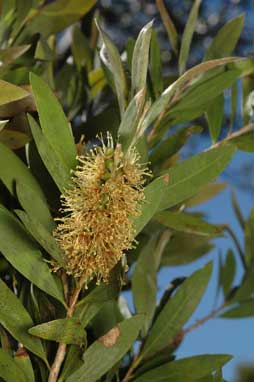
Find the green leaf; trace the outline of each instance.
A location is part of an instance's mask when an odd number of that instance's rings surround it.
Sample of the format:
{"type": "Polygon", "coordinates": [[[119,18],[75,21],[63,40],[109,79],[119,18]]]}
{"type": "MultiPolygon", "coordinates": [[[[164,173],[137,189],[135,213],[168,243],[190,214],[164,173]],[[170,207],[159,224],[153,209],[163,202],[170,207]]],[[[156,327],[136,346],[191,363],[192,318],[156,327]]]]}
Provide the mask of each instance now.
{"type": "Polygon", "coordinates": [[[230,303],[234,304],[235,303],[242,303],[247,301],[248,300],[253,298],[254,289],[253,280],[253,273],[252,268],[251,270],[247,271],[242,281],[240,286],[237,289],[234,294],[230,299],[230,303]]]}
{"type": "Polygon", "coordinates": [[[29,188],[27,184],[23,183],[17,182],[16,189],[18,199],[21,205],[30,217],[31,215],[35,221],[47,231],[52,231],[55,226],[55,224],[48,207],[44,200],[35,196],[33,190],[29,188]]]}
{"type": "Polygon", "coordinates": [[[171,135],[166,139],[161,142],[158,146],[154,148],[149,157],[149,160],[154,164],[158,162],[162,162],[166,160],[175,154],[183,147],[187,140],[189,136],[193,133],[197,133],[201,132],[201,128],[198,126],[189,126],[178,129],[177,132],[171,135]]]}
{"type": "Polygon", "coordinates": [[[184,282],[178,289],[175,295],[169,300],[156,320],[145,343],[140,356],[141,359],[146,358],[150,358],[171,344],[174,339],[181,330],[183,326],[189,319],[198,305],[207,287],[212,271],[212,264],[208,263],[203,269],[197,271],[184,282]]]}
{"type": "Polygon", "coordinates": [[[82,350],[80,346],[75,345],[71,345],[68,350],[68,351],[64,364],[62,371],[58,380],[58,382],[62,382],[66,380],[68,376],[69,376],[73,373],[79,368],[83,365],[83,361],[81,359],[82,350]]]}
{"type": "Polygon", "coordinates": [[[22,370],[15,362],[12,356],[7,352],[0,348],[0,377],[4,379],[4,381],[9,382],[29,382],[31,381],[27,381],[26,377],[22,370]]]}
{"type": "Polygon", "coordinates": [[[32,320],[30,316],[18,298],[11,291],[1,279],[0,281],[0,322],[6,329],[16,340],[20,342],[29,350],[41,358],[47,363],[45,354],[41,343],[39,339],[35,338],[28,334],[27,330],[34,325],[32,320]]]}
{"type": "Polygon", "coordinates": [[[135,316],[121,322],[102,337],[101,337],[88,348],[84,354],[83,358],[84,364],[75,372],[71,376],[67,378],[66,382],[95,382],[99,379],[119,361],[128,351],[136,339],[140,330],[144,323],[144,319],[143,316],[135,316]]]}
{"type": "Polygon", "coordinates": [[[21,45],[19,46],[15,46],[4,49],[0,49],[0,59],[2,63],[2,65],[8,65],[12,63],[18,58],[24,54],[31,46],[32,45],[21,45]]]}
{"type": "Polygon", "coordinates": [[[127,85],[124,70],[122,64],[120,55],[116,47],[109,37],[102,29],[97,22],[97,26],[100,32],[104,45],[101,50],[100,54],[101,58],[104,63],[109,69],[113,75],[116,92],[121,116],[123,116],[124,111],[126,107],[127,85]],[[106,48],[107,56],[105,56],[104,48],[105,50],[106,48]]]}
{"type": "Polygon", "coordinates": [[[184,201],[185,199],[189,198],[199,191],[205,184],[215,179],[225,168],[231,159],[236,150],[234,146],[227,145],[196,155],[173,166],[161,177],[158,178],[151,182],[148,187],[157,187],[157,195],[163,194],[159,207],[159,210],[164,210],[184,201]],[[162,182],[163,176],[165,180],[165,176],[168,176],[168,182],[162,182]]]}
{"type": "Polygon", "coordinates": [[[166,29],[171,46],[176,55],[178,51],[178,35],[174,24],[165,5],[163,0],[156,0],[156,5],[159,11],[164,25],[166,29]]]}
{"type": "Polygon", "coordinates": [[[137,128],[140,122],[144,106],[145,98],[145,92],[142,88],[135,96],[129,104],[125,112],[124,112],[122,120],[119,127],[118,133],[119,137],[119,141],[122,145],[123,152],[126,152],[130,146],[132,146],[135,144],[138,137],[137,134],[137,128]]]}
{"type": "Polygon", "coordinates": [[[230,141],[237,146],[239,150],[249,152],[254,152],[254,128],[253,131],[249,131],[237,137],[231,139],[230,141]]]}
{"type": "Polygon", "coordinates": [[[15,210],[15,212],[18,216],[24,225],[27,230],[42,247],[56,260],[59,265],[64,265],[64,255],[59,247],[52,234],[52,233],[45,229],[45,227],[38,222],[32,215],[28,215],[24,212],[20,210],[15,210]]]}
{"type": "Polygon", "coordinates": [[[147,186],[146,186],[144,191],[145,195],[145,200],[141,206],[141,212],[140,216],[134,218],[133,221],[134,228],[136,235],[140,232],[151,219],[159,208],[160,204],[162,200],[162,195],[161,191],[165,186],[168,181],[167,177],[165,178],[158,178],[158,182],[154,181],[152,182],[147,186]]]}
{"type": "Polygon", "coordinates": [[[1,142],[8,147],[13,150],[16,150],[25,146],[31,139],[29,135],[19,131],[15,130],[4,129],[3,131],[0,131],[0,142],[1,142]]]}
{"type": "Polygon", "coordinates": [[[48,228],[52,228],[52,218],[49,211],[45,198],[39,185],[28,168],[25,165],[12,151],[5,146],[0,143],[0,152],[1,160],[0,173],[0,177],[2,181],[8,189],[10,193],[14,196],[16,192],[15,187],[16,182],[19,186],[20,194],[24,195],[24,192],[29,192],[30,199],[27,204],[25,196],[20,201],[23,207],[30,212],[32,207],[32,213],[44,226],[48,228]],[[31,200],[34,202],[31,205],[31,200]]]}
{"type": "Polygon", "coordinates": [[[79,320],[72,318],[67,318],[63,319],[59,319],[41,324],[37,325],[33,327],[28,330],[29,334],[33,335],[33,336],[56,342],[68,344],[75,344],[80,345],[84,344],[86,338],[86,334],[79,320]]]}
{"type": "Polygon", "coordinates": [[[161,93],[162,93],[163,89],[162,64],[161,66],[161,52],[157,34],[153,29],[152,33],[150,51],[150,72],[153,89],[153,91],[155,98],[158,98],[161,93]]]}
{"type": "Polygon", "coordinates": [[[46,37],[59,32],[78,21],[83,16],[89,12],[92,7],[96,4],[96,0],[87,0],[81,3],[80,0],[57,0],[52,3],[39,8],[32,13],[30,22],[24,31],[24,33],[21,33],[18,39],[22,41],[27,35],[32,36],[37,33],[41,34],[46,37]]]}
{"type": "Polygon", "coordinates": [[[225,71],[211,78],[206,81],[202,81],[201,83],[194,86],[190,88],[177,104],[172,107],[170,111],[171,117],[175,113],[183,110],[195,108],[200,108],[201,112],[207,109],[208,105],[206,104],[211,100],[218,96],[222,91],[231,86],[236,79],[240,77],[241,74],[239,70],[235,69],[225,71]]]}
{"type": "Polygon", "coordinates": [[[132,69],[131,73],[132,77],[131,79],[132,83],[132,91],[131,89],[132,96],[136,95],[139,91],[146,88],[146,83],[147,73],[149,61],[149,52],[152,30],[153,20],[143,27],[139,34],[135,44],[133,53],[132,62],[132,69]]]}
{"type": "Polygon", "coordinates": [[[151,237],[146,246],[142,249],[135,266],[134,271],[132,277],[132,289],[135,308],[137,314],[145,314],[143,333],[145,335],[147,334],[149,327],[155,311],[156,306],[157,286],[157,266],[155,256],[156,237],[151,237]]]}
{"type": "Polygon", "coordinates": [[[38,125],[32,116],[28,115],[28,119],[33,136],[39,153],[42,160],[53,179],[61,192],[70,187],[71,181],[71,173],[65,162],[63,160],[58,154],[42,132],[38,125]]]}
{"type": "Polygon", "coordinates": [[[28,236],[26,232],[21,225],[8,210],[3,207],[0,207],[0,249],[5,258],[10,262],[15,269],[16,269],[30,281],[36,285],[36,286],[57,299],[64,304],[63,294],[57,283],[55,278],[50,271],[50,269],[43,258],[38,247],[28,236]]]}
{"type": "Polygon", "coordinates": [[[216,142],[219,136],[221,130],[224,114],[224,98],[223,94],[221,94],[212,101],[208,108],[206,112],[206,115],[208,123],[210,135],[212,139],[212,143],[216,142]]]}
{"type": "Polygon", "coordinates": [[[220,267],[220,284],[222,285],[223,291],[225,298],[226,298],[232,287],[232,284],[234,280],[235,276],[236,268],[236,264],[235,257],[232,251],[228,250],[226,257],[225,264],[220,267]]]}
{"type": "MultiPolygon", "coordinates": [[[[167,88],[166,88],[162,94],[154,103],[147,114],[144,120],[143,125],[144,130],[168,107],[169,103],[177,89],[179,93],[185,90],[187,84],[192,83],[197,77],[206,72],[214,68],[219,67],[228,63],[234,63],[240,61],[246,62],[249,60],[236,58],[231,56],[230,58],[226,58],[214,60],[207,62],[202,63],[192,68],[187,71],[167,88]]],[[[199,102],[200,104],[200,97],[199,102]]]]}
{"type": "Polygon", "coordinates": [[[202,257],[207,254],[213,249],[213,245],[209,242],[209,238],[204,236],[200,236],[186,233],[175,232],[172,236],[169,242],[166,246],[163,254],[162,261],[162,266],[177,266],[190,263],[202,257]]]}
{"type": "Polygon", "coordinates": [[[77,25],[73,27],[72,38],[72,43],[71,48],[73,56],[77,66],[78,70],[81,70],[82,67],[86,67],[88,74],[92,69],[92,52],[87,39],[83,33],[81,31],[78,25],[77,25]]]}
{"type": "Polygon", "coordinates": [[[33,366],[30,358],[29,355],[24,347],[19,347],[19,348],[15,355],[15,363],[21,368],[24,373],[26,378],[26,382],[35,382],[35,378],[34,373],[33,366]]]}
{"type": "Polygon", "coordinates": [[[4,105],[9,103],[15,101],[25,98],[29,96],[29,94],[27,91],[20,87],[14,85],[5,81],[1,80],[0,81],[0,90],[1,88],[0,95],[0,105],[4,105]]]}
{"type": "Polygon", "coordinates": [[[66,167],[69,171],[76,167],[76,157],[77,153],[73,137],[70,126],[60,104],[47,84],[39,77],[33,73],[30,73],[30,81],[36,105],[39,115],[40,122],[43,134],[54,150],[64,163],[66,167]]]}
{"type": "Polygon", "coordinates": [[[112,288],[107,285],[103,284],[96,287],[93,291],[89,293],[89,295],[80,300],[77,305],[74,313],[74,317],[78,317],[82,324],[82,326],[84,329],[106,303],[115,298],[115,295],[112,288]]]}
{"type": "Polygon", "coordinates": [[[212,355],[208,354],[206,355],[196,356],[173,361],[149,371],[136,379],[135,378],[135,382],[146,382],[150,381],[155,382],[181,382],[185,381],[192,382],[197,382],[197,379],[204,377],[208,374],[213,372],[223,365],[231,360],[232,356],[228,355],[212,355]]]}
{"type": "Polygon", "coordinates": [[[245,260],[248,268],[252,269],[253,265],[254,257],[254,209],[252,208],[248,218],[245,224],[244,235],[245,233],[245,260]]]}
{"type": "Polygon", "coordinates": [[[53,60],[54,56],[54,53],[49,44],[50,40],[49,38],[48,40],[43,36],[41,36],[39,41],[37,42],[36,49],[34,54],[34,58],[37,60],[49,62],[53,60]]]}
{"type": "Polygon", "coordinates": [[[225,57],[231,55],[239,39],[242,30],[244,25],[244,15],[242,14],[224,24],[215,37],[212,42],[205,55],[204,59],[205,61],[217,58],[225,57]]]}
{"type": "Polygon", "coordinates": [[[169,211],[164,211],[155,215],[155,219],[160,223],[174,230],[189,233],[206,236],[214,236],[222,234],[222,228],[204,221],[198,217],[182,212],[177,212],[177,213],[169,211]]]}
{"type": "Polygon", "coordinates": [[[232,189],[231,196],[231,200],[233,209],[236,217],[239,223],[242,228],[243,230],[245,226],[245,220],[239,205],[237,200],[235,192],[232,189]]]}
{"type": "Polygon", "coordinates": [[[186,67],[186,64],[189,54],[190,47],[197,20],[198,16],[199,8],[202,0],[195,0],[188,18],[183,34],[182,38],[182,42],[179,57],[179,72],[181,76],[184,72],[186,67]]]}
{"type": "Polygon", "coordinates": [[[204,186],[200,188],[199,192],[194,196],[189,199],[185,202],[185,206],[188,208],[195,207],[193,206],[199,205],[206,202],[217,195],[219,193],[224,190],[227,186],[227,184],[225,183],[213,183],[205,185],[204,186]]]}
{"type": "Polygon", "coordinates": [[[253,317],[254,315],[254,302],[253,300],[249,300],[241,303],[231,309],[220,315],[221,318],[235,319],[235,318],[239,319],[240,318],[253,317]]]}

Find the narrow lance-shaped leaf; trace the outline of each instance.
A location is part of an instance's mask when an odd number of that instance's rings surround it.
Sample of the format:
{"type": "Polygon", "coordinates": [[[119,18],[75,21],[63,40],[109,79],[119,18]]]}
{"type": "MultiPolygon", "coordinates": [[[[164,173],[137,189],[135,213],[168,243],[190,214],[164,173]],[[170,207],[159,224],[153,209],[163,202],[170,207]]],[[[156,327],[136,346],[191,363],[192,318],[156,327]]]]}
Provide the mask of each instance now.
{"type": "Polygon", "coordinates": [[[137,140],[137,128],[143,111],[145,99],[145,89],[141,89],[135,96],[129,104],[125,112],[124,112],[122,120],[119,127],[118,133],[119,137],[119,141],[122,145],[123,152],[126,152],[130,146],[135,144],[135,134],[137,140]]]}
{"type": "Polygon", "coordinates": [[[34,11],[29,24],[27,26],[18,36],[17,41],[21,41],[25,40],[28,36],[32,36],[36,33],[39,33],[46,37],[59,32],[65,29],[79,20],[83,16],[90,11],[91,8],[96,4],[96,0],[88,0],[81,2],[78,0],[57,0],[52,3],[47,4],[34,11]]]}
{"type": "Polygon", "coordinates": [[[29,96],[29,94],[26,90],[22,88],[2,80],[0,80],[0,105],[5,105],[5,104],[19,100],[29,96]]]}
{"type": "Polygon", "coordinates": [[[236,150],[235,146],[229,145],[221,147],[196,155],[191,158],[176,164],[163,175],[163,177],[158,178],[151,183],[150,183],[148,187],[154,187],[157,182],[160,189],[159,193],[164,193],[159,206],[159,211],[173,206],[192,196],[199,191],[199,189],[207,183],[215,179],[225,168],[231,159],[236,150]],[[162,183],[162,178],[168,175],[168,183],[162,183]],[[161,188],[159,185],[160,182],[161,188]]]}
{"type": "MultiPolygon", "coordinates": [[[[241,33],[244,23],[244,17],[245,16],[241,15],[226,23],[219,31],[213,40],[205,55],[204,60],[205,61],[231,55],[236,45],[241,33]]],[[[219,135],[223,118],[224,102],[222,102],[222,96],[219,96],[211,105],[207,111],[207,116],[210,133],[213,143],[215,143],[219,135]]]]}
{"type": "Polygon", "coordinates": [[[147,332],[156,307],[157,283],[157,266],[155,256],[155,248],[157,237],[152,237],[148,242],[139,255],[138,259],[136,263],[132,277],[132,289],[134,301],[135,309],[138,314],[145,314],[143,332],[145,336],[147,332]]]}
{"type": "Polygon", "coordinates": [[[245,255],[247,266],[249,266],[251,268],[253,267],[254,255],[254,209],[252,208],[248,219],[245,224],[245,255]]]}
{"type": "MultiPolygon", "coordinates": [[[[232,356],[219,354],[215,355],[206,354],[206,355],[197,356],[181,359],[171,362],[165,364],[152,370],[147,372],[141,376],[134,380],[137,382],[145,382],[149,381],[158,382],[181,382],[185,381],[192,382],[196,382],[201,381],[200,379],[215,371],[231,360],[232,356]]],[[[203,382],[207,380],[206,379],[202,380],[203,382]]]]}
{"type": "Polygon", "coordinates": [[[184,94],[179,102],[174,105],[170,111],[172,113],[182,110],[196,108],[200,108],[202,112],[208,108],[208,102],[209,102],[219,95],[227,88],[231,86],[234,81],[241,76],[240,70],[236,69],[230,69],[224,71],[216,76],[200,83],[192,87],[184,94]]]}
{"type": "Polygon", "coordinates": [[[177,213],[169,211],[163,211],[155,215],[155,219],[160,223],[174,230],[184,232],[207,236],[222,235],[222,228],[218,226],[209,223],[195,216],[182,212],[177,212],[177,213]]]}
{"type": "Polygon", "coordinates": [[[132,59],[132,96],[133,96],[142,89],[146,88],[146,82],[147,74],[149,59],[149,52],[152,30],[153,20],[143,27],[139,34],[136,42],[134,48],[132,59]]]}
{"type": "Polygon", "coordinates": [[[120,360],[128,351],[136,339],[143,324],[143,316],[135,316],[121,322],[107,333],[92,344],[85,352],[83,358],[84,364],[76,371],[67,378],[66,382],[96,382],[120,360]]]}
{"type": "Polygon", "coordinates": [[[232,191],[231,194],[231,200],[233,209],[236,217],[239,223],[242,228],[243,230],[245,226],[245,220],[239,205],[237,200],[236,195],[234,191],[232,191]]]}
{"type": "Polygon", "coordinates": [[[45,229],[32,215],[28,215],[24,212],[20,210],[15,210],[15,212],[22,222],[27,230],[34,238],[48,253],[50,255],[61,265],[64,265],[64,255],[53,236],[52,233],[45,229]]]}
{"type": "Polygon", "coordinates": [[[232,319],[236,319],[250,317],[254,317],[254,304],[253,300],[248,300],[242,302],[236,306],[235,304],[231,305],[232,309],[227,310],[226,312],[222,313],[220,317],[223,318],[232,319]]]}
{"type": "Polygon", "coordinates": [[[0,177],[2,181],[12,195],[16,196],[15,182],[20,186],[20,192],[23,192],[25,189],[29,191],[30,199],[29,204],[25,202],[25,200],[23,197],[23,204],[21,200],[20,201],[23,207],[29,211],[32,207],[33,214],[46,228],[51,229],[53,225],[52,217],[51,217],[47,203],[40,187],[37,181],[34,177],[30,171],[22,161],[7,147],[0,143],[0,156],[1,160],[0,173],[0,177]],[[33,200],[32,206],[31,204],[31,200],[33,200]]]}
{"type": "Polygon", "coordinates": [[[198,65],[192,68],[187,71],[179,78],[175,82],[165,89],[161,96],[156,100],[150,109],[143,123],[144,126],[144,130],[165,110],[169,102],[175,93],[177,89],[179,90],[183,89],[186,84],[194,79],[201,74],[206,72],[211,69],[231,62],[235,62],[243,60],[246,61],[248,60],[231,57],[229,58],[225,58],[216,60],[212,60],[198,65]]]}
{"type": "Polygon", "coordinates": [[[157,33],[153,29],[152,34],[151,40],[150,55],[150,71],[151,79],[153,87],[153,91],[155,98],[158,98],[161,93],[162,93],[163,89],[162,64],[161,66],[161,52],[158,38],[157,33]]]}
{"type": "Polygon", "coordinates": [[[210,135],[212,139],[212,143],[216,142],[219,136],[221,130],[224,113],[224,96],[225,95],[221,94],[213,100],[212,101],[208,108],[206,112],[206,115],[208,123],[210,135]]]}
{"type": "Polygon", "coordinates": [[[70,344],[75,344],[80,345],[84,344],[86,338],[85,333],[79,320],[72,318],[68,318],[64,319],[60,319],[48,322],[31,327],[28,332],[33,336],[61,343],[70,344]]]}
{"type": "Polygon", "coordinates": [[[104,63],[112,73],[114,80],[115,87],[121,116],[123,115],[126,105],[127,88],[127,84],[124,71],[122,64],[120,55],[116,47],[109,37],[102,29],[97,22],[97,26],[100,32],[104,45],[101,50],[100,53],[101,58],[104,63]],[[106,54],[104,53],[106,49],[106,54]]]}
{"type": "Polygon", "coordinates": [[[5,258],[11,263],[14,268],[39,288],[60,301],[64,304],[63,293],[60,286],[51,272],[50,269],[43,258],[38,247],[29,237],[19,221],[17,221],[11,213],[2,206],[0,209],[0,249],[5,258]]]}
{"type": "Polygon", "coordinates": [[[162,20],[167,32],[173,51],[177,54],[178,50],[178,37],[176,29],[174,24],[167,9],[166,8],[164,2],[164,0],[156,0],[156,4],[161,16],[162,20]]]}
{"type": "Polygon", "coordinates": [[[43,134],[49,142],[53,149],[58,155],[64,163],[69,171],[75,168],[76,164],[76,156],[77,154],[71,129],[66,117],[60,104],[47,84],[39,77],[33,73],[30,73],[30,81],[36,104],[43,134]]]}
{"type": "Polygon", "coordinates": [[[242,30],[244,25],[244,15],[240,15],[235,18],[229,21],[225,24],[223,26],[219,31],[213,40],[206,53],[204,59],[205,61],[217,58],[225,57],[231,55],[239,39],[242,30]]]}
{"type": "Polygon", "coordinates": [[[168,184],[168,176],[159,178],[157,182],[153,181],[146,187],[144,192],[145,194],[145,200],[141,206],[141,212],[140,216],[133,218],[134,227],[136,235],[140,232],[151,219],[158,210],[163,197],[161,190],[168,184]]]}
{"type": "Polygon", "coordinates": [[[0,59],[2,63],[2,65],[8,65],[15,61],[18,58],[24,54],[31,46],[32,45],[22,45],[18,46],[15,46],[0,50],[0,59]]]}
{"type": "Polygon", "coordinates": [[[221,264],[220,269],[220,283],[222,287],[225,298],[226,298],[232,287],[232,283],[233,283],[235,277],[236,265],[236,261],[234,255],[234,253],[230,250],[227,251],[226,257],[225,264],[221,264]]]}
{"type": "Polygon", "coordinates": [[[89,295],[80,300],[77,305],[74,313],[74,317],[77,317],[81,322],[84,329],[89,323],[96,315],[102,308],[106,303],[116,298],[115,294],[113,290],[109,285],[102,284],[96,287],[93,291],[89,293],[89,295]]]}
{"type": "Polygon", "coordinates": [[[26,376],[22,370],[15,362],[13,358],[9,353],[4,350],[0,348],[0,376],[4,381],[9,382],[28,382],[26,378],[26,376]]]}
{"type": "Polygon", "coordinates": [[[207,287],[212,271],[212,264],[208,263],[203,269],[197,271],[180,286],[175,295],[171,298],[157,318],[151,330],[140,356],[141,359],[145,358],[149,358],[171,344],[174,339],[191,316],[199,303],[207,287]]]}
{"type": "Polygon", "coordinates": [[[198,16],[199,8],[202,0],[195,0],[188,18],[184,31],[182,38],[182,42],[179,57],[179,72],[181,76],[185,70],[186,64],[189,54],[190,47],[198,16]]]}
{"type": "Polygon", "coordinates": [[[161,265],[164,266],[179,266],[193,262],[198,259],[209,253],[213,248],[209,237],[179,232],[175,232],[166,246],[162,256],[161,265]]]}
{"type": "Polygon", "coordinates": [[[65,192],[63,191],[70,186],[71,179],[70,176],[71,174],[69,169],[66,164],[57,152],[55,152],[53,147],[48,140],[44,135],[36,122],[31,115],[28,115],[29,124],[39,153],[42,160],[53,179],[61,192],[65,192]]]}
{"type": "Polygon", "coordinates": [[[7,329],[16,340],[20,342],[29,350],[41,358],[46,362],[46,357],[41,343],[39,339],[35,338],[28,334],[27,330],[34,325],[34,324],[29,314],[19,300],[15,295],[6,285],[1,279],[0,281],[0,321],[3,326],[7,329]]]}
{"type": "Polygon", "coordinates": [[[227,183],[216,183],[218,182],[214,183],[207,184],[200,188],[198,193],[185,202],[185,206],[188,208],[201,204],[209,200],[214,197],[219,193],[223,191],[227,187],[227,183]]]}
{"type": "Polygon", "coordinates": [[[15,362],[22,370],[26,377],[26,382],[35,382],[35,377],[32,363],[29,355],[24,347],[20,346],[15,355],[15,362]]]}
{"type": "Polygon", "coordinates": [[[188,126],[179,129],[174,133],[164,140],[157,146],[153,149],[149,156],[149,160],[155,165],[166,160],[178,152],[186,142],[192,133],[200,133],[202,130],[202,128],[198,126],[188,126]]]}

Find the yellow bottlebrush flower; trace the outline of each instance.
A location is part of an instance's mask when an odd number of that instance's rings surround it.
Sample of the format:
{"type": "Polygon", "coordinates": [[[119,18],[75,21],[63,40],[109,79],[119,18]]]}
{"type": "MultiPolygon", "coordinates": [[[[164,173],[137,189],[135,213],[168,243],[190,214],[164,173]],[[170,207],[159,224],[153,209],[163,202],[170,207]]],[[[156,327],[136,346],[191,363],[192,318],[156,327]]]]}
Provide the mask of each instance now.
{"type": "Polygon", "coordinates": [[[105,142],[101,139],[101,146],[97,146],[86,155],[78,157],[79,163],[73,177],[73,187],[67,190],[62,196],[62,210],[64,217],[60,218],[60,223],[55,230],[54,235],[65,255],[66,267],[67,272],[75,277],[83,277],[87,283],[96,276],[97,282],[103,281],[107,282],[111,270],[122,257],[125,251],[133,247],[135,232],[131,218],[141,214],[141,203],[144,199],[144,187],[145,177],[151,173],[145,166],[139,163],[139,156],[135,149],[131,149],[124,155],[119,144],[115,148],[112,137],[109,133],[105,142]]]}

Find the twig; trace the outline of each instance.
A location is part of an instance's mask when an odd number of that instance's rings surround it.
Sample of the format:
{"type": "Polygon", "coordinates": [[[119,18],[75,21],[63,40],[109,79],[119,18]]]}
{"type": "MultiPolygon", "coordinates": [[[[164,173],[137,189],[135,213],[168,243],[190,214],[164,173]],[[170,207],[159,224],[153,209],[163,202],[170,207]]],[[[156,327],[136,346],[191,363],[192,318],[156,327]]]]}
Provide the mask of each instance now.
{"type": "Polygon", "coordinates": [[[211,319],[216,317],[227,305],[228,301],[224,301],[224,303],[207,315],[203,317],[204,318],[198,320],[193,324],[188,327],[181,332],[182,338],[187,334],[204,324],[211,319]]]}
{"type": "MultiPolygon", "coordinates": [[[[67,345],[63,343],[59,343],[58,349],[56,354],[55,359],[51,367],[48,382],[56,382],[63,362],[65,358],[66,353],[67,345]]],[[[85,279],[81,278],[77,286],[74,290],[69,300],[69,302],[66,317],[70,319],[73,315],[78,298],[85,281],[85,279]]],[[[63,282],[64,283],[67,279],[62,278],[63,282]]]]}
{"type": "Polygon", "coordinates": [[[133,360],[123,380],[121,381],[123,382],[127,382],[131,379],[133,371],[134,371],[140,362],[142,360],[139,357],[139,356],[140,351],[133,359],[133,360]]]}
{"type": "Polygon", "coordinates": [[[227,142],[231,140],[241,136],[249,132],[254,131],[253,124],[254,123],[249,123],[249,124],[243,127],[239,130],[229,135],[224,139],[214,144],[207,149],[207,151],[218,147],[226,142],[227,142]]]}

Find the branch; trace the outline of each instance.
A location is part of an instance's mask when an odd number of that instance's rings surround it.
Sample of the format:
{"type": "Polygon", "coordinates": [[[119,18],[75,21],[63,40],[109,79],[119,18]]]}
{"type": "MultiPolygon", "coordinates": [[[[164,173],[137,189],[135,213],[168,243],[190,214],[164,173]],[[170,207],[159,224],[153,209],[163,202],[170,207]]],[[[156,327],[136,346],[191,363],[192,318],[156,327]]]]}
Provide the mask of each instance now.
{"type": "MultiPolygon", "coordinates": [[[[57,352],[53,364],[52,364],[49,376],[48,382],[56,382],[63,362],[65,358],[66,354],[67,345],[63,343],[59,343],[57,352]]],[[[84,278],[81,278],[77,286],[74,290],[69,300],[69,302],[66,316],[67,318],[71,318],[72,317],[75,310],[75,308],[80,292],[84,284],[85,280],[84,278]]],[[[66,289],[66,284],[67,279],[63,278],[62,278],[64,286],[65,291],[66,289]]]]}

